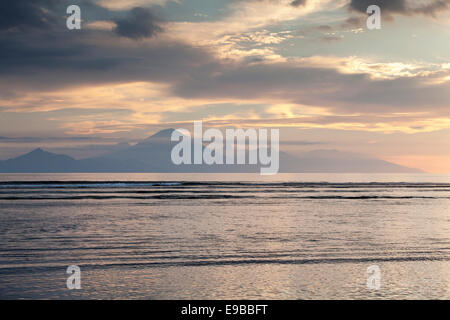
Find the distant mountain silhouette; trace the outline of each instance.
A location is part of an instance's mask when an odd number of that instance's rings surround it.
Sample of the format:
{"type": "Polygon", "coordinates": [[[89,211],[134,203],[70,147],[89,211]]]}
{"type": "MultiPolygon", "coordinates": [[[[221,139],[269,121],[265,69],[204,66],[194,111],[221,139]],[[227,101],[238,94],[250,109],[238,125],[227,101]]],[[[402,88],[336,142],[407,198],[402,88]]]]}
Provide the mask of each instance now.
{"type": "MultiPolygon", "coordinates": [[[[65,155],[50,153],[39,148],[19,157],[0,162],[0,172],[7,173],[50,173],[113,172],[173,172],[177,173],[186,172],[214,172],[229,173],[260,172],[260,165],[174,165],[171,160],[171,153],[173,146],[178,142],[171,142],[170,138],[174,129],[165,129],[142,141],[133,146],[122,145],[116,150],[104,155],[87,159],[77,160],[65,155]]],[[[305,172],[330,173],[421,173],[421,170],[406,167],[375,158],[353,153],[341,152],[334,150],[318,150],[305,153],[298,157],[280,151],[280,172],[299,173],[305,172]]]]}
{"type": "Polygon", "coordinates": [[[38,148],[29,153],[10,160],[0,161],[0,172],[22,172],[26,173],[29,172],[68,172],[77,169],[79,165],[78,161],[68,156],[64,155],[53,154],[38,148]]]}
{"type": "Polygon", "coordinates": [[[340,172],[345,173],[424,173],[421,170],[402,166],[386,161],[360,154],[347,152],[342,152],[335,150],[316,150],[302,154],[297,159],[297,163],[291,168],[290,163],[286,163],[284,170],[289,172],[332,173],[340,172]]]}

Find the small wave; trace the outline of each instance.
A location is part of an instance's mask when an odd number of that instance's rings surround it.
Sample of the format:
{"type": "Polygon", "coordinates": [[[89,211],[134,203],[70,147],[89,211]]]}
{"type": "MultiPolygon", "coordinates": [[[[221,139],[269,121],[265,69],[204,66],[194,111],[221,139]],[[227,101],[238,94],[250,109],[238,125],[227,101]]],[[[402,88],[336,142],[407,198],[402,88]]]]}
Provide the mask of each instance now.
{"type": "Polygon", "coordinates": [[[239,182],[205,181],[25,181],[1,181],[0,188],[92,188],[118,188],[139,187],[190,186],[227,187],[271,187],[275,188],[279,187],[302,188],[329,188],[344,189],[367,188],[371,189],[376,188],[450,188],[450,184],[442,183],[419,183],[381,182],[359,183],[350,182],[342,183],[320,182],[239,182]]]}
{"type": "MultiPolygon", "coordinates": [[[[444,256],[445,257],[416,256],[414,257],[388,257],[366,258],[331,258],[309,259],[250,259],[233,259],[229,260],[225,259],[215,260],[195,260],[173,261],[125,262],[97,263],[93,262],[79,265],[82,269],[96,269],[117,268],[147,268],[170,267],[191,267],[214,266],[232,266],[257,264],[266,265],[272,264],[287,265],[318,264],[329,264],[364,263],[415,262],[450,261],[450,257],[444,256]]],[[[34,272],[38,271],[41,272],[45,271],[56,270],[67,267],[65,263],[60,265],[28,265],[0,266],[0,274],[34,272]]]]}
{"type": "Polygon", "coordinates": [[[343,199],[350,200],[354,199],[355,200],[378,199],[449,199],[450,197],[441,197],[413,196],[393,196],[377,195],[355,196],[348,196],[330,195],[328,196],[326,195],[322,196],[312,196],[290,197],[271,197],[274,198],[284,198],[307,199],[343,199]]]}
{"type": "Polygon", "coordinates": [[[49,189],[54,188],[69,188],[73,189],[82,188],[118,188],[141,187],[147,187],[170,186],[180,186],[183,184],[180,182],[94,182],[86,181],[82,182],[78,181],[69,182],[53,181],[33,181],[31,182],[0,182],[0,188],[26,189],[43,188],[49,189]]]}
{"type": "Polygon", "coordinates": [[[163,199],[233,199],[252,198],[256,198],[253,196],[241,196],[237,195],[217,194],[202,194],[198,195],[166,195],[144,196],[119,196],[109,195],[108,196],[92,195],[55,197],[50,196],[34,197],[18,197],[14,196],[8,197],[0,197],[0,200],[7,200],[11,201],[16,200],[90,200],[100,200],[123,199],[138,199],[142,200],[159,199],[165,200],[163,199]]]}
{"type": "Polygon", "coordinates": [[[218,200],[219,199],[259,199],[263,200],[272,199],[289,199],[322,200],[389,200],[422,199],[450,199],[450,197],[416,196],[398,196],[376,195],[347,196],[339,195],[307,196],[278,196],[267,194],[260,196],[249,194],[244,195],[228,194],[215,193],[195,194],[162,193],[157,195],[148,196],[132,195],[92,195],[83,195],[63,196],[53,195],[33,196],[6,196],[0,197],[0,200],[16,201],[17,200],[101,200],[124,199],[145,200],[158,199],[162,200],[167,199],[175,200],[204,199],[218,200]]]}

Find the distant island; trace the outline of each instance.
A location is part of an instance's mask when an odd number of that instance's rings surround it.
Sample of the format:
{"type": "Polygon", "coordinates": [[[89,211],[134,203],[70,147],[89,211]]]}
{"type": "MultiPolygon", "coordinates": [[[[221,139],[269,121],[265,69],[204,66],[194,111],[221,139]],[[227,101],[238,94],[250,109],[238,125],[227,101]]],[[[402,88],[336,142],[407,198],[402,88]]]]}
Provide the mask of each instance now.
{"type": "MultiPolygon", "coordinates": [[[[174,165],[171,160],[171,151],[174,143],[169,140],[174,129],[165,129],[146,139],[134,145],[122,144],[109,153],[99,156],[83,159],[75,159],[67,155],[52,153],[39,148],[21,156],[0,162],[0,173],[118,173],[137,172],[148,173],[152,172],[195,173],[255,173],[260,171],[259,165],[174,165]]],[[[298,157],[285,152],[280,152],[280,168],[279,172],[284,173],[424,173],[418,169],[406,167],[372,157],[354,153],[341,152],[336,150],[315,150],[303,154],[298,157]]]]}

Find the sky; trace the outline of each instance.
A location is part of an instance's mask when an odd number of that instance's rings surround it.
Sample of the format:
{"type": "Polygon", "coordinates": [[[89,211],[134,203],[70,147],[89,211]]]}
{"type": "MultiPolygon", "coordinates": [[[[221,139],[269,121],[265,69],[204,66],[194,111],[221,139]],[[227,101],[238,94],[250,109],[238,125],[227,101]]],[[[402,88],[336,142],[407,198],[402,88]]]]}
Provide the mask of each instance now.
{"type": "Polygon", "coordinates": [[[38,147],[56,151],[61,150],[79,158],[89,156],[91,150],[123,142],[133,143],[165,128],[191,128],[194,120],[203,120],[205,127],[280,128],[281,146],[294,153],[320,149],[333,149],[364,154],[434,173],[450,173],[450,0],[98,0],[2,0],[0,4],[0,159],[7,159],[38,147]],[[374,4],[381,8],[381,30],[370,30],[366,27],[367,7],[374,4]],[[81,30],[68,30],[66,8],[73,3],[81,8],[81,30]]]}

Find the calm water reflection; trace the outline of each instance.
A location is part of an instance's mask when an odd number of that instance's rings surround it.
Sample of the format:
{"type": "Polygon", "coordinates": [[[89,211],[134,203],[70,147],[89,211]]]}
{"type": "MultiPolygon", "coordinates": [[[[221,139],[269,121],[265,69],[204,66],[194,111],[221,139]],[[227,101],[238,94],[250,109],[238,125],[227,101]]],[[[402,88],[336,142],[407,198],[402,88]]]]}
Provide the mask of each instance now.
{"type": "Polygon", "coordinates": [[[263,180],[258,176],[209,175],[199,178],[193,175],[3,175],[0,184],[0,297],[5,298],[54,298],[229,299],[403,298],[448,299],[450,276],[450,178],[446,176],[291,175],[263,180]],[[64,270],[71,264],[80,265],[82,272],[82,290],[70,292],[65,286],[67,275],[64,270]],[[366,287],[367,267],[374,264],[382,268],[381,290],[371,291],[366,287]],[[13,183],[4,181],[35,181],[13,183]]]}

